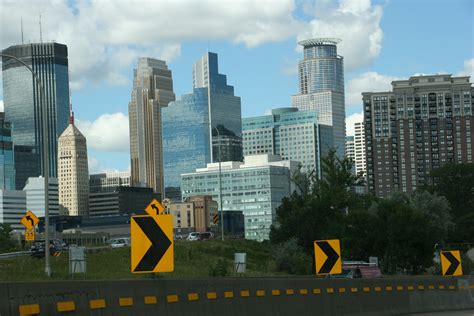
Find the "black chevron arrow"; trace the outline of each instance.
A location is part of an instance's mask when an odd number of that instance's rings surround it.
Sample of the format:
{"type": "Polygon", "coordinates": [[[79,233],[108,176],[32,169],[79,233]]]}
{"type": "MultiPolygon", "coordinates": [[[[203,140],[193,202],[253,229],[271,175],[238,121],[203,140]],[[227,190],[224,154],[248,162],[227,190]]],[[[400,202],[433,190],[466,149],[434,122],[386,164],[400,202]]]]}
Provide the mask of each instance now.
{"type": "Polygon", "coordinates": [[[325,262],[318,272],[318,274],[326,274],[330,273],[335,264],[339,258],[339,254],[331,247],[327,241],[319,241],[317,242],[316,242],[320,249],[326,254],[327,258],[325,262]]]}
{"type": "Polygon", "coordinates": [[[134,270],[134,272],[140,272],[153,271],[156,266],[159,262],[168,249],[171,244],[171,242],[168,238],[164,233],[159,225],[155,221],[152,216],[144,217],[135,217],[133,218],[141,229],[152,243],[150,247],[140,261],[134,270]]]}
{"type": "Polygon", "coordinates": [[[159,209],[156,204],[152,204],[151,207],[154,211],[155,210],[157,215],[159,215],[159,209]]]}
{"type": "Polygon", "coordinates": [[[453,256],[451,252],[444,252],[442,253],[449,262],[450,260],[450,265],[448,269],[446,270],[445,275],[453,275],[460,264],[460,261],[456,258],[453,256]]]}
{"type": "Polygon", "coordinates": [[[29,222],[30,220],[31,226],[33,226],[34,228],[35,224],[34,226],[34,221],[29,214],[28,216],[27,214],[26,218],[29,222]]]}

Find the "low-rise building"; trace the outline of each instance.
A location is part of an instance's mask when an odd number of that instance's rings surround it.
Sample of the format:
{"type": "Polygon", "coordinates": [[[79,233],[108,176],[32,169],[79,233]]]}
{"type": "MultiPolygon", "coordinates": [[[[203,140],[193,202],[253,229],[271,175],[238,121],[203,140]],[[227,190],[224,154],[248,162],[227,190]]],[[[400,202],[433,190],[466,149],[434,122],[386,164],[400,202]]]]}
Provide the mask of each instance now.
{"type": "Polygon", "coordinates": [[[282,161],[280,156],[267,154],[262,155],[246,156],[243,162],[233,162],[211,163],[205,168],[198,168],[195,172],[182,174],[182,194],[184,198],[200,195],[210,195],[214,201],[219,201],[220,187],[219,183],[221,178],[222,196],[222,204],[218,207],[224,211],[242,211],[245,218],[245,239],[261,240],[268,239],[271,225],[275,222],[276,208],[281,205],[282,199],[288,196],[296,189],[292,179],[293,174],[298,168],[298,162],[288,160],[282,161]]]}
{"type": "Polygon", "coordinates": [[[25,215],[26,211],[26,194],[24,191],[16,190],[0,190],[0,224],[7,224],[11,225],[12,229],[24,229],[24,226],[20,222],[21,218],[25,215]]]}

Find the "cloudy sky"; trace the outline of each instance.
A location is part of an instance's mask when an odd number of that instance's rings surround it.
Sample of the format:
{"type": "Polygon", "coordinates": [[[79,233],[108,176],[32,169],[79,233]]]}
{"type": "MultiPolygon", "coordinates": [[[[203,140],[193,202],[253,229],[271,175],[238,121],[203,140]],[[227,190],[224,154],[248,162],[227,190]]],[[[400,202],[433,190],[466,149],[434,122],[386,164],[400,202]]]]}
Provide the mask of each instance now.
{"type": "MultiPolygon", "coordinates": [[[[0,48],[21,43],[20,21],[23,20],[25,42],[39,42],[39,17],[41,13],[43,41],[55,41],[68,45],[73,103],[77,124],[88,139],[90,173],[129,169],[128,110],[134,65],[138,57],[152,57],[166,60],[173,73],[174,92],[178,96],[192,91],[192,63],[208,50],[219,54],[219,71],[227,75],[228,83],[235,87],[235,93],[242,98],[242,115],[246,117],[264,114],[274,107],[291,106],[290,96],[298,92],[297,77],[297,64],[303,55],[297,41],[312,37],[335,37],[343,39],[338,48],[340,55],[344,56],[345,75],[346,107],[349,135],[351,123],[361,117],[361,92],[388,90],[391,81],[419,74],[448,73],[473,76],[474,58],[473,22],[474,2],[470,0],[263,0],[162,0],[158,1],[54,0],[0,0],[0,48]]],[[[0,87],[0,107],[3,107],[3,93],[0,87]]]]}

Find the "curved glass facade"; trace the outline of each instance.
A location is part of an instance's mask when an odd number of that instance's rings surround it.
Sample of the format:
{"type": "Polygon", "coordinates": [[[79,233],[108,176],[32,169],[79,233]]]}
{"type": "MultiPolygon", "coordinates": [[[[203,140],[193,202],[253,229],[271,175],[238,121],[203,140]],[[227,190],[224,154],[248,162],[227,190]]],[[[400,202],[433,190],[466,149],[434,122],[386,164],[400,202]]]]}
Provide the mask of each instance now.
{"type": "Polygon", "coordinates": [[[0,190],[15,190],[15,170],[14,161],[13,144],[11,138],[11,127],[10,123],[4,121],[4,113],[0,113],[0,190]]]}
{"type": "Polygon", "coordinates": [[[218,73],[218,63],[217,54],[208,52],[193,65],[193,94],[183,95],[180,100],[170,103],[168,107],[162,109],[163,135],[164,169],[165,193],[166,197],[176,200],[180,199],[178,192],[181,185],[181,174],[193,172],[198,168],[205,167],[207,163],[219,161],[218,151],[220,146],[222,160],[242,161],[242,143],[241,106],[240,97],[234,96],[233,86],[227,85],[226,76],[218,73]],[[219,135],[213,131],[219,126],[219,135]],[[174,192],[172,197],[165,192],[174,192]]]}
{"type": "MultiPolygon", "coordinates": [[[[22,64],[11,58],[2,57],[3,89],[6,120],[12,123],[12,136],[14,144],[20,148],[30,148],[15,153],[17,166],[27,165],[31,168],[17,168],[16,181],[16,188],[22,190],[27,178],[42,174],[42,155],[43,131],[41,101],[41,94],[31,72],[22,64]]],[[[45,93],[45,100],[48,114],[49,168],[50,177],[57,177],[57,139],[67,126],[69,114],[69,87],[67,49],[66,45],[55,43],[42,43],[11,46],[3,51],[4,54],[15,56],[29,65],[40,79],[45,93]]]]}

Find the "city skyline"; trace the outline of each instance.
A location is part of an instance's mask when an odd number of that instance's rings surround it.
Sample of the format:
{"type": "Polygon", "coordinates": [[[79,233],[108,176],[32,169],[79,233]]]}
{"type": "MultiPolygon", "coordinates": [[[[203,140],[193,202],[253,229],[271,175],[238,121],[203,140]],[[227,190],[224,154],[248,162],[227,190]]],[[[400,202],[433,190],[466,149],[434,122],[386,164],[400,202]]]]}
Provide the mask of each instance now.
{"type": "MultiPolygon", "coordinates": [[[[104,27],[100,28],[94,23],[111,4],[78,4],[72,1],[53,5],[24,2],[2,4],[10,16],[2,16],[2,49],[21,42],[19,17],[23,16],[25,41],[39,41],[38,12],[42,14],[43,40],[56,40],[68,45],[71,70],[73,105],[79,126],[88,139],[90,157],[91,173],[109,170],[127,170],[129,166],[128,143],[123,141],[127,127],[117,131],[110,127],[128,123],[127,108],[132,78],[132,69],[137,57],[165,58],[173,74],[176,96],[189,92],[192,80],[189,69],[195,60],[209,49],[222,56],[221,72],[228,75],[238,95],[242,97],[242,117],[264,115],[274,108],[290,106],[292,95],[297,93],[297,63],[302,57],[302,51],[297,49],[297,41],[305,38],[328,36],[342,38],[339,53],[345,57],[346,113],[349,120],[354,113],[362,113],[362,91],[384,91],[389,89],[391,80],[408,77],[416,73],[433,73],[472,74],[472,52],[469,33],[457,32],[458,29],[470,30],[469,1],[434,2],[428,7],[422,2],[386,1],[331,1],[297,4],[292,1],[277,3],[264,20],[272,31],[266,32],[256,26],[261,16],[254,17],[248,12],[263,9],[256,4],[230,17],[224,14],[220,17],[213,16],[222,25],[251,25],[247,27],[228,27],[218,32],[207,26],[194,30],[192,26],[180,25],[185,31],[185,36],[170,32],[167,39],[161,34],[152,34],[146,45],[133,46],[143,40],[143,35],[126,31],[122,40],[112,34],[108,40],[98,39],[98,35],[109,34],[112,25],[110,19],[104,20],[104,27]],[[446,18],[457,23],[438,23],[436,17],[446,18]],[[446,43],[440,47],[438,38],[444,38],[446,43]],[[154,46],[149,40],[166,44],[154,46]],[[94,32],[98,33],[89,39],[84,37],[94,32]],[[87,20],[87,13],[98,13],[87,20]],[[81,25],[79,35],[73,32],[81,25]],[[4,25],[19,25],[16,29],[4,25]],[[239,20],[249,23],[230,23],[239,20]],[[397,23],[403,17],[404,24],[397,23]],[[428,14],[419,15],[420,10],[428,14]],[[291,30],[282,29],[282,25],[291,30]]],[[[128,9],[124,3],[115,8],[123,14],[128,9]]],[[[206,13],[215,2],[203,5],[206,13]]],[[[132,16],[124,16],[128,22],[133,22],[132,16]]],[[[150,11],[156,13],[152,4],[150,11]]],[[[0,101],[4,98],[2,90],[0,101]]],[[[188,12],[192,6],[183,11],[188,12]]]]}

